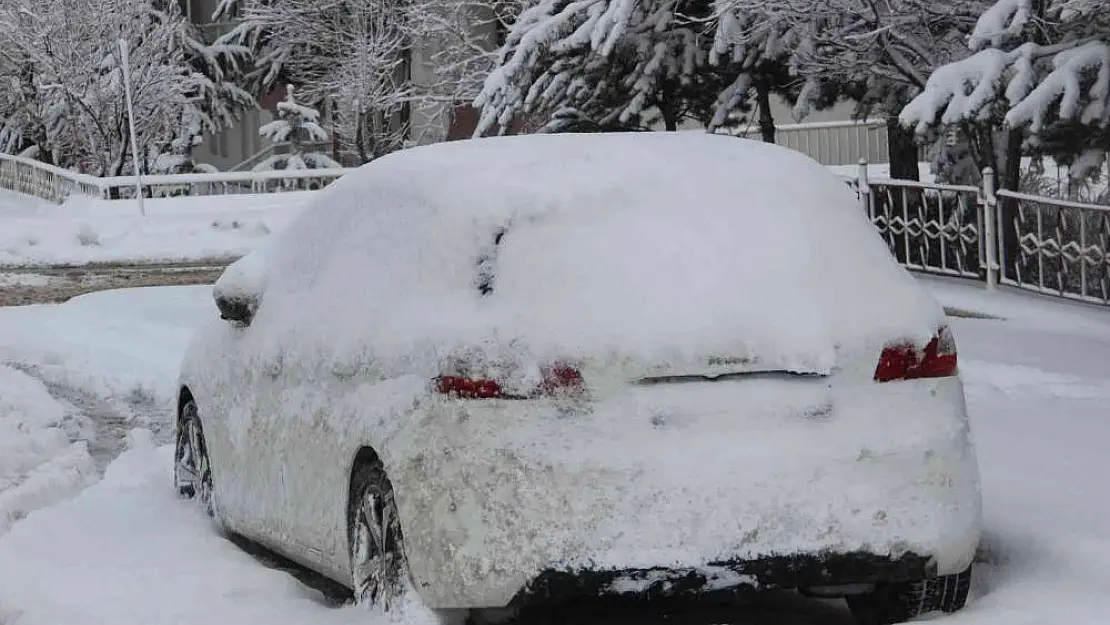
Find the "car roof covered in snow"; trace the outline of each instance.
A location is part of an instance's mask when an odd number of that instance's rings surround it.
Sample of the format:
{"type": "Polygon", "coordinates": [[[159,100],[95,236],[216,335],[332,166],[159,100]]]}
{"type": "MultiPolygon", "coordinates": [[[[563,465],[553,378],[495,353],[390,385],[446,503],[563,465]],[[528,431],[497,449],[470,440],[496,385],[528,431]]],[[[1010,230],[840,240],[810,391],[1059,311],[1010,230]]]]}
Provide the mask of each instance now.
{"type": "Polygon", "coordinates": [[[379,360],[424,354],[433,359],[458,350],[500,346],[548,355],[671,358],[724,354],[773,360],[779,367],[811,369],[832,366],[839,346],[866,338],[927,337],[943,316],[937,304],[893,259],[864,216],[855,194],[844,182],[801,153],[749,140],[695,133],[626,133],[501,137],[441,144],[402,151],[372,162],[332,184],[266,252],[266,290],[255,324],[260,335],[272,331],[274,343],[379,360]]]}

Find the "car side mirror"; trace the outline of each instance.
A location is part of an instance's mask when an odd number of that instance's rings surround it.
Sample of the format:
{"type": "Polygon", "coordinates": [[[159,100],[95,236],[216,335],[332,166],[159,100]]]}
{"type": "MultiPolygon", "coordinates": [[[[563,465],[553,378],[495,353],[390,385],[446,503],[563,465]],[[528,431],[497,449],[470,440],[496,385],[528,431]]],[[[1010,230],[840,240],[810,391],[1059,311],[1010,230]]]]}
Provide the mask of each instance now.
{"type": "Polygon", "coordinates": [[[265,270],[264,255],[256,250],[228,266],[213,286],[213,296],[222,319],[229,321],[240,326],[249,326],[258,309],[265,290],[265,270]]]}
{"type": "Polygon", "coordinates": [[[248,327],[257,308],[258,303],[256,298],[250,297],[221,295],[216,295],[215,300],[222,319],[238,323],[248,327]]]}

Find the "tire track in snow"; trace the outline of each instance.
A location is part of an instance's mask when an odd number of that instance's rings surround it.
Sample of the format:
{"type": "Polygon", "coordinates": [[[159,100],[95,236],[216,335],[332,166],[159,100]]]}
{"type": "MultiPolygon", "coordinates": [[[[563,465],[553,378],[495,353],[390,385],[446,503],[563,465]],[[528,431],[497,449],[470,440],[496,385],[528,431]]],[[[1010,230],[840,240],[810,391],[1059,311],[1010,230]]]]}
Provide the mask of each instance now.
{"type": "Polygon", "coordinates": [[[141,427],[151,430],[157,444],[164,444],[172,441],[173,429],[173,410],[168,406],[160,405],[155,398],[137,390],[122,398],[102,397],[95,394],[50,378],[35,367],[16,362],[5,362],[4,364],[35,378],[42,383],[53,398],[74,409],[76,413],[75,420],[89,422],[94,433],[90,438],[78,436],[75,440],[85,440],[98,469],[102,474],[107,466],[125,450],[125,437],[132,428],[141,427]]]}

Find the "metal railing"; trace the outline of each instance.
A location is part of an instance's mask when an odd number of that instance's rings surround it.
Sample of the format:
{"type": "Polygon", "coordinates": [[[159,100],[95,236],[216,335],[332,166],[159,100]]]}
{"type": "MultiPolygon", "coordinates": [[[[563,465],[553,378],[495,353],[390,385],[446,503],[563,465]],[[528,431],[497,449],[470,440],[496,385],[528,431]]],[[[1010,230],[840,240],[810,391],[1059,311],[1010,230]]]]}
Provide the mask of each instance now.
{"type": "MultiPolygon", "coordinates": [[[[141,188],[145,197],[202,196],[269,193],[320,189],[346,174],[349,168],[290,170],[259,172],[228,172],[197,174],[152,175],[141,177],[141,188]]],[[[30,159],[0,154],[0,188],[30,196],[56,204],[62,204],[72,195],[81,195],[105,199],[128,199],[136,196],[136,180],[135,176],[97,177],[73,172],[30,159]]]]}
{"type": "Polygon", "coordinates": [[[916,272],[975,279],[985,282],[989,290],[1000,284],[1048,295],[1110,307],[1110,206],[1083,203],[996,189],[993,171],[983,170],[983,187],[928,184],[886,179],[869,179],[866,163],[861,163],[858,176],[846,181],[857,191],[862,207],[901,264],[916,272]]]}
{"type": "Polygon", "coordinates": [[[1048,198],[1003,190],[998,192],[990,212],[999,221],[999,257],[1005,260],[998,275],[1001,283],[1041,293],[1103,305],[1110,305],[1110,215],[1110,206],[1087,204],[1060,199],[1048,198]]]}
{"type": "Polygon", "coordinates": [[[54,203],[62,203],[70,194],[99,195],[99,178],[66,170],[31,159],[15,156],[0,154],[0,188],[31,196],[54,203]]]}
{"type": "MultiPolygon", "coordinates": [[[[289,191],[319,190],[346,174],[349,170],[344,168],[330,169],[288,170],[259,172],[230,172],[142,176],[141,185],[145,197],[202,196],[211,196],[249,194],[264,194],[289,191]]],[[[112,199],[123,199],[134,198],[136,193],[136,181],[133,175],[98,179],[98,197],[112,199]]]]}

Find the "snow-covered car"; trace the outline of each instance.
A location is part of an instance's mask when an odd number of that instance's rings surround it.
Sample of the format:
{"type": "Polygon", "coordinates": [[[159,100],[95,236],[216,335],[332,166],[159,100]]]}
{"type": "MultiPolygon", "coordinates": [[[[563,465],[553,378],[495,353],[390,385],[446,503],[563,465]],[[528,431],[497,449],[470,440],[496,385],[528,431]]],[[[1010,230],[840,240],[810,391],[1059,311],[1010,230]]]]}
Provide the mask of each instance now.
{"type": "Polygon", "coordinates": [[[964,605],[981,526],[978,472],[953,340],[940,305],[892,257],[867,220],[852,189],[810,158],[777,146],[696,132],[495,137],[416,148],[378,159],[325,188],[284,233],[230,267],[213,288],[220,314],[197,333],[181,372],[175,483],[181,494],[202,499],[220,523],[354,589],[358,599],[389,607],[408,584],[433,608],[513,607],[601,594],[700,593],[738,588],[795,588],[816,596],[843,597],[865,623],[897,622],[931,610],[955,611],[964,605]]]}

